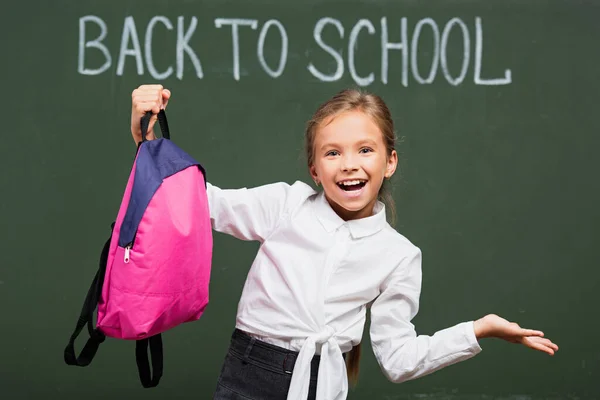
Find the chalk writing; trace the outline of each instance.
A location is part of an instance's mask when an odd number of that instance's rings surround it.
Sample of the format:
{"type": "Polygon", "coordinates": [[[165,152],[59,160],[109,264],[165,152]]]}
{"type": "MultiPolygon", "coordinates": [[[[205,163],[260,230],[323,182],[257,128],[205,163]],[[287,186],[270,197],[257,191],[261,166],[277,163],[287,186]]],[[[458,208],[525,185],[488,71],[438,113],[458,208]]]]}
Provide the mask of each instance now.
{"type": "Polygon", "coordinates": [[[246,26],[250,26],[253,30],[257,29],[258,24],[257,20],[243,19],[234,19],[217,18],[215,21],[215,25],[218,29],[224,25],[231,25],[232,29],[233,51],[233,62],[234,80],[240,80],[240,75],[239,68],[240,70],[239,49],[239,34],[238,25],[246,26]]]}
{"type": "Polygon", "coordinates": [[[340,21],[330,18],[322,18],[315,24],[314,35],[314,39],[316,43],[336,60],[337,66],[335,73],[332,75],[327,75],[321,72],[311,63],[308,65],[308,69],[313,76],[324,82],[329,82],[336,81],[342,78],[344,71],[344,65],[342,56],[333,48],[325,44],[321,36],[324,28],[327,24],[333,24],[342,38],[344,35],[344,28],[340,21]]]}
{"type": "Polygon", "coordinates": [[[355,51],[357,44],[358,35],[363,28],[367,29],[368,33],[372,35],[375,34],[375,28],[370,20],[364,19],[360,19],[354,26],[350,34],[348,45],[348,62],[350,73],[353,79],[358,85],[363,86],[367,86],[373,82],[375,78],[374,73],[371,71],[367,77],[362,77],[357,74],[355,66],[355,51]]]}
{"type": "MultiPolygon", "coordinates": [[[[424,18],[417,21],[409,35],[407,18],[403,17],[392,21],[383,16],[376,25],[369,19],[360,19],[348,30],[340,20],[330,17],[322,17],[317,20],[312,29],[312,41],[308,50],[295,48],[295,54],[305,54],[308,58],[311,54],[320,53],[318,61],[306,59],[306,71],[313,77],[322,82],[334,82],[344,78],[346,72],[358,86],[369,86],[377,80],[386,85],[390,83],[390,74],[406,88],[412,82],[424,86],[440,79],[453,86],[463,85],[471,70],[472,82],[477,85],[506,85],[512,83],[512,70],[504,69],[502,77],[482,78],[484,39],[482,17],[475,17],[472,26],[458,16],[442,24],[432,18],[424,18]],[[357,71],[356,60],[359,56],[358,42],[361,35],[368,35],[379,40],[377,48],[380,53],[379,77],[374,70],[357,71]],[[342,41],[347,40],[342,48],[327,43],[323,34],[325,29],[333,30],[342,41]],[[450,36],[457,36],[463,40],[460,52],[449,46],[450,36]],[[450,71],[448,59],[460,57],[460,70],[450,71]],[[400,51],[401,61],[390,66],[390,55],[391,51],[400,51]],[[319,65],[324,58],[331,57],[333,64],[319,65]],[[424,62],[421,54],[432,55],[424,62]],[[423,40],[424,35],[431,37],[432,41],[423,40]]],[[[178,16],[176,24],[164,16],[153,16],[145,27],[142,45],[134,16],[125,17],[120,34],[121,39],[117,54],[112,54],[105,41],[109,33],[108,25],[98,16],[88,15],[79,18],[78,73],[91,76],[107,73],[116,57],[116,74],[120,76],[124,74],[126,62],[134,62],[137,75],[149,74],[154,80],[163,80],[175,75],[178,80],[184,79],[184,67],[186,60],[192,63],[196,78],[205,79],[200,58],[190,43],[198,25],[198,19],[192,16],[186,27],[186,17],[178,16]],[[156,35],[172,35],[175,28],[175,65],[170,65],[161,71],[156,68],[153,57],[153,40],[156,35]],[[86,54],[92,51],[100,52],[103,59],[100,65],[87,65],[86,54]],[[90,37],[91,25],[96,25],[97,37],[90,37]]],[[[284,23],[274,18],[262,23],[258,19],[214,18],[215,29],[230,27],[233,80],[240,81],[242,64],[257,61],[264,73],[274,79],[281,79],[285,74],[291,44],[284,23]],[[241,60],[241,45],[247,46],[256,45],[256,60],[241,60]],[[280,56],[278,62],[266,62],[265,49],[280,56]],[[258,39],[240,40],[252,31],[259,31],[258,39]]]]}
{"type": "Polygon", "coordinates": [[[276,78],[282,75],[286,65],[288,54],[288,39],[286,31],[283,25],[277,20],[273,20],[266,21],[261,30],[258,42],[258,59],[265,72],[267,72],[271,77],[276,78]],[[282,43],[281,47],[279,64],[276,70],[272,70],[267,64],[266,60],[264,58],[264,49],[266,36],[271,26],[275,26],[279,31],[282,43]]]}

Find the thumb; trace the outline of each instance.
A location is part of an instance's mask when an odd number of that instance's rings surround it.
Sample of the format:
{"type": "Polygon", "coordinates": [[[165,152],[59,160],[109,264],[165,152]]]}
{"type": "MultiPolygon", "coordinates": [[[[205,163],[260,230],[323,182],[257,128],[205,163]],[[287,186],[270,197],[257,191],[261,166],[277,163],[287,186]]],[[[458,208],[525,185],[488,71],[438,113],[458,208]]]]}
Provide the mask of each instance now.
{"type": "Polygon", "coordinates": [[[163,109],[165,109],[171,96],[171,92],[167,89],[163,89],[161,93],[162,94],[163,102],[163,109]]]}

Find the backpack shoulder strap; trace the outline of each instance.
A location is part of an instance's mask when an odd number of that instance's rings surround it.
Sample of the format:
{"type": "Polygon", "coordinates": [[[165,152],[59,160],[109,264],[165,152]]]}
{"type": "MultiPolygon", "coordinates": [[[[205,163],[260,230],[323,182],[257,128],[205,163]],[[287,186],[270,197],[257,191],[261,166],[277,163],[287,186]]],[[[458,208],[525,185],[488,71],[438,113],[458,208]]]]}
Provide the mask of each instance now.
{"type": "Polygon", "coordinates": [[[156,387],[161,379],[163,372],[163,354],[162,337],[160,333],[149,338],[136,341],[136,361],[138,368],[139,377],[143,387],[148,388],[156,387]],[[148,346],[150,349],[150,354],[152,361],[152,374],[151,376],[150,365],[148,358],[148,346]]]}
{"type": "Polygon", "coordinates": [[[111,234],[104,246],[100,256],[99,267],[87,293],[83,306],[74,331],[64,351],[64,359],[67,365],[85,366],[89,365],[93,359],[97,351],[99,346],[105,339],[105,335],[99,330],[94,328],[93,321],[93,315],[97,306],[101,293],[106,270],[109,249],[112,236],[112,230],[114,227],[114,221],[111,227],[111,234]],[[89,334],[89,338],[79,356],[76,356],[74,345],[76,339],[87,324],[89,334]]]}

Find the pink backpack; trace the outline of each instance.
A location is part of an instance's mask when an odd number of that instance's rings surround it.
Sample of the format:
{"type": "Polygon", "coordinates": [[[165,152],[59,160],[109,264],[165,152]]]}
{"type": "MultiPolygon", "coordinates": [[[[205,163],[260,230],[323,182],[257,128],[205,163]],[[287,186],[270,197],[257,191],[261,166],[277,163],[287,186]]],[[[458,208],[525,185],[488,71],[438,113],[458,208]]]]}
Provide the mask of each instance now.
{"type": "MultiPolygon", "coordinates": [[[[183,323],[198,320],[207,307],[212,254],[212,235],[206,188],[205,172],[201,165],[172,142],[164,110],[157,114],[163,138],[148,141],[144,138],[139,145],[116,220],[111,226],[112,232],[101,253],[99,268],[88,292],[77,325],[64,352],[64,358],[67,365],[88,366],[106,337],[136,341],[136,362],[143,387],[156,387],[162,375],[163,358],[161,333],[183,323]],[[87,323],[90,337],[78,358],[75,353],[74,342],[87,323]],[[148,346],[152,357],[152,377],[148,358],[148,346]],[[98,308],[96,328],[93,324],[93,313],[98,308]]],[[[147,131],[151,113],[147,113],[142,119],[142,132],[147,131]]]]}

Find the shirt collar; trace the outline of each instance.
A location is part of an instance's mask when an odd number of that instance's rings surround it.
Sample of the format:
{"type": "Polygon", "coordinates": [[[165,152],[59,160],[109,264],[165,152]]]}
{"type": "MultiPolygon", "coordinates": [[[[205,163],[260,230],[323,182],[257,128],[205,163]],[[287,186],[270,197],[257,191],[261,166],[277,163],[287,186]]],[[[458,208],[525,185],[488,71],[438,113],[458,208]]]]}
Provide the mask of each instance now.
{"type": "Polygon", "coordinates": [[[317,196],[314,202],[316,215],[318,219],[327,232],[333,232],[343,225],[347,225],[353,238],[357,239],[375,234],[382,229],[387,223],[386,219],[385,206],[382,202],[377,201],[374,207],[373,214],[368,217],[354,220],[344,221],[331,207],[322,190],[317,196]]]}

